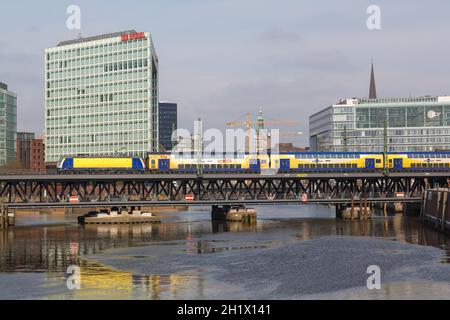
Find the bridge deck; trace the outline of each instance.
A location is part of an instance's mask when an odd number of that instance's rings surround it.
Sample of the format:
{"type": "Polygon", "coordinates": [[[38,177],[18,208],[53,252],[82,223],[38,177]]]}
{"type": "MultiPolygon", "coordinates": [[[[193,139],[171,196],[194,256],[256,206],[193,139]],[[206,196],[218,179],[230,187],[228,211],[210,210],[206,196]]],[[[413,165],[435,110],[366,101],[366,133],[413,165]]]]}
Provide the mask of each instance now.
{"type": "MultiPolygon", "coordinates": [[[[203,179],[215,179],[219,180],[224,179],[230,180],[237,179],[287,179],[300,179],[304,178],[309,179],[346,179],[369,178],[384,178],[388,177],[393,178],[406,177],[410,178],[445,177],[450,177],[450,172],[392,172],[386,175],[379,172],[355,172],[351,173],[293,173],[269,174],[205,174],[200,177],[203,179]]],[[[57,181],[90,181],[94,180],[101,181],[119,181],[132,180],[136,181],[149,180],[192,180],[200,178],[195,174],[38,174],[34,175],[0,175],[0,182],[5,181],[11,182],[36,181],[40,182],[57,181]]]]}

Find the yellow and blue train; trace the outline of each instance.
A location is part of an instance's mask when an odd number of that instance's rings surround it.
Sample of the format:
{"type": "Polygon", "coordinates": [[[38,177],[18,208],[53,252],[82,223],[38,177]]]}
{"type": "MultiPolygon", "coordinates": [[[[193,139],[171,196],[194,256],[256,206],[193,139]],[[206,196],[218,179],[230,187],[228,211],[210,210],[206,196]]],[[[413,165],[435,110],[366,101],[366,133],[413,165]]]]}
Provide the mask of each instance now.
{"type": "Polygon", "coordinates": [[[301,153],[286,153],[267,155],[237,154],[213,154],[199,158],[193,153],[178,154],[174,153],[149,153],[146,158],[134,157],[65,157],[58,165],[58,172],[64,173],[106,172],[149,173],[198,173],[200,168],[202,173],[258,173],[266,169],[274,169],[282,173],[295,172],[299,173],[316,172],[344,172],[363,171],[376,172],[385,170],[394,171],[450,171],[450,152],[417,152],[395,153],[368,153],[336,152],[332,153],[320,152],[303,152],[301,153]]]}

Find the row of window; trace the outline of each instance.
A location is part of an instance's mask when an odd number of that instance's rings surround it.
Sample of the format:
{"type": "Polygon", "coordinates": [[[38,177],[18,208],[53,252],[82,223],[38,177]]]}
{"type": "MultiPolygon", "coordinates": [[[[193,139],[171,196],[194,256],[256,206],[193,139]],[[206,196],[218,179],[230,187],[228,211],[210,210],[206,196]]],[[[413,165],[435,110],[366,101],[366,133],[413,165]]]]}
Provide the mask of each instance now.
{"type": "Polygon", "coordinates": [[[81,126],[69,126],[65,125],[58,128],[47,126],[47,135],[50,136],[67,135],[88,133],[111,132],[118,131],[141,130],[147,130],[148,126],[146,119],[141,121],[130,122],[103,123],[94,124],[88,124],[81,126]]]}
{"type": "Polygon", "coordinates": [[[62,59],[75,58],[85,56],[90,56],[100,54],[133,49],[142,48],[146,46],[149,39],[143,38],[141,39],[136,39],[129,41],[120,41],[102,44],[92,45],[87,45],[80,48],[73,48],[63,49],[56,51],[52,52],[48,52],[46,56],[47,60],[55,60],[62,59]]]}
{"type": "MultiPolygon", "coordinates": [[[[88,76],[78,77],[71,79],[65,79],[51,80],[47,81],[47,89],[60,89],[78,87],[93,87],[98,85],[115,84],[113,83],[127,82],[146,81],[149,79],[148,75],[147,70],[143,69],[143,70],[128,71],[124,71],[118,72],[111,74],[97,74],[88,76]]],[[[151,84],[156,87],[156,82],[151,84]]]]}
{"type": "Polygon", "coordinates": [[[428,163],[426,164],[411,164],[411,167],[414,168],[449,168],[449,163],[438,163],[440,164],[435,163],[431,164],[432,163],[428,163]]]}
{"type": "Polygon", "coordinates": [[[48,127],[51,127],[67,125],[73,125],[74,127],[78,126],[83,128],[89,125],[100,124],[104,124],[108,126],[115,125],[115,124],[134,125],[138,123],[146,123],[145,119],[147,112],[143,111],[144,112],[119,113],[104,115],[86,116],[82,116],[56,117],[51,119],[47,119],[46,123],[48,127]]]}
{"type": "Polygon", "coordinates": [[[47,71],[58,71],[64,69],[78,68],[83,66],[96,65],[105,63],[121,61],[126,60],[139,58],[143,58],[147,57],[148,49],[141,49],[143,50],[128,51],[117,53],[112,53],[103,55],[91,56],[83,58],[75,58],[67,60],[63,60],[52,62],[47,62],[47,71]]]}
{"type": "Polygon", "coordinates": [[[68,89],[64,89],[49,91],[47,94],[47,98],[52,99],[50,98],[65,97],[70,98],[79,99],[83,98],[96,101],[93,98],[99,94],[97,93],[107,93],[111,94],[118,93],[122,91],[130,92],[134,90],[147,90],[147,80],[142,80],[140,81],[132,81],[120,83],[105,84],[80,88],[73,87],[68,89]]]}
{"type": "MultiPolygon", "coordinates": [[[[410,145],[417,144],[423,144],[444,143],[450,143],[450,137],[446,136],[440,137],[436,137],[429,136],[431,137],[417,138],[388,138],[388,144],[410,145]]],[[[382,137],[377,139],[373,138],[369,138],[349,139],[348,138],[347,145],[353,145],[357,146],[364,145],[383,145],[384,141],[382,137]]],[[[334,144],[340,144],[342,140],[337,140],[334,144]]]]}
{"type": "Polygon", "coordinates": [[[298,159],[356,159],[360,158],[360,154],[347,154],[343,153],[341,154],[337,153],[333,154],[309,154],[305,153],[307,154],[295,154],[295,158],[298,159]]]}
{"type": "MultiPolygon", "coordinates": [[[[74,96],[74,98],[69,98],[67,93],[66,98],[73,100],[74,104],[97,103],[112,101],[123,101],[135,99],[143,99],[148,97],[148,90],[137,89],[133,91],[130,90],[121,92],[109,93],[111,98],[104,102],[105,95],[101,95],[95,94],[80,96],[74,96]]],[[[62,96],[56,92],[47,91],[47,98],[56,98],[62,96]]]]}
{"type": "Polygon", "coordinates": [[[47,117],[64,116],[76,116],[80,115],[87,116],[99,114],[103,114],[106,115],[111,113],[124,112],[136,112],[147,111],[149,107],[147,101],[142,101],[137,103],[132,102],[114,103],[102,104],[83,106],[74,106],[58,108],[48,108],[46,113],[47,117]]]}
{"type": "MultiPolygon", "coordinates": [[[[68,71],[56,72],[52,73],[47,71],[47,81],[54,80],[66,80],[80,78],[80,84],[84,78],[87,85],[89,83],[89,79],[93,79],[95,75],[103,76],[103,81],[106,82],[116,81],[120,79],[124,80],[127,79],[135,78],[139,75],[147,75],[147,67],[134,68],[130,68],[119,70],[105,71],[105,67],[103,65],[95,67],[89,67],[68,71]],[[114,72],[108,74],[104,72],[114,72]],[[135,69],[131,71],[131,69],[135,69]]],[[[91,83],[95,83],[93,80],[91,83]]],[[[134,67],[134,61],[133,64],[134,67]]]]}
{"type": "Polygon", "coordinates": [[[355,169],[357,168],[357,164],[299,164],[298,167],[300,169],[319,168],[328,168],[332,169],[343,168],[351,168],[355,169]]]}

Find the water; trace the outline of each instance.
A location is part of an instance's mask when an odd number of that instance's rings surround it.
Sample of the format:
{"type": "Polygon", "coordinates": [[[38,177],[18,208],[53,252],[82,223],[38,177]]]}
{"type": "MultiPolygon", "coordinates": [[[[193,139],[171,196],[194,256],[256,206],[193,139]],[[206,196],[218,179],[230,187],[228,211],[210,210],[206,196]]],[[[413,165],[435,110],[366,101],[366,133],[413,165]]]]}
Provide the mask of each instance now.
{"type": "Polygon", "coordinates": [[[192,208],[188,211],[163,213],[167,218],[160,224],[125,226],[104,225],[94,226],[78,226],[75,216],[56,216],[41,214],[20,215],[16,220],[17,226],[0,232],[0,299],[246,299],[339,299],[343,298],[384,299],[450,298],[450,238],[420,224],[417,218],[398,215],[362,221],[334,220],[334,208],[310,205],[306,206],[277,206],[257,207],[258,221],[254,226],[235,222],[211,222],[209,208],[192,208]],[[380,290],[367,290],[367,265],[380,265],[382,286],[380,290]],[[81,290],[68,290],[66,269],[72,265],[79,266],[81,271],[81,290]]]}

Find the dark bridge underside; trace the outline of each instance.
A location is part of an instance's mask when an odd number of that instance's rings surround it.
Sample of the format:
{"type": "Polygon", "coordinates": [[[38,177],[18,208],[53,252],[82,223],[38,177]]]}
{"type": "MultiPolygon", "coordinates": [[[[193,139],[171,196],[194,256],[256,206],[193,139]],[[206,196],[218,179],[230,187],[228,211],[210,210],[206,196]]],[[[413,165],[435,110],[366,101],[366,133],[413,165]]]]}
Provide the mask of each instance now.
{"type": "Polygon", "coordinates": [[[301,175],[293,174],[263,175],[254,174],[250,175],[241,174],[231,175],[205,175],[201,177],[194,175],[152,175],[146,174],[124,175],[21,175],[0,176],[0,198],[11,206],[67,206],[68,196],[79,196],[81,203],[71,205],[78,206],[117,205],[121,204],[132,205],[179,205],[238,204],[251,203],[255,204],[300,203],[303,192],[307,194],[309,203],[349,203],[353,197],[367,198],[367,202],[411,202],[420,201],[421,193],[428,187],[443,187],[448,185],[448,172],[432,172],[428,173],[392,173],[387,176],[380,173],[363,173],[335,174],[329,173],[301,175]],[[185,201],[185,195],[194,195],[194,201],[185,201]],[[398,192],[405,193],[403,198],[396,197],[398,192]]]}

